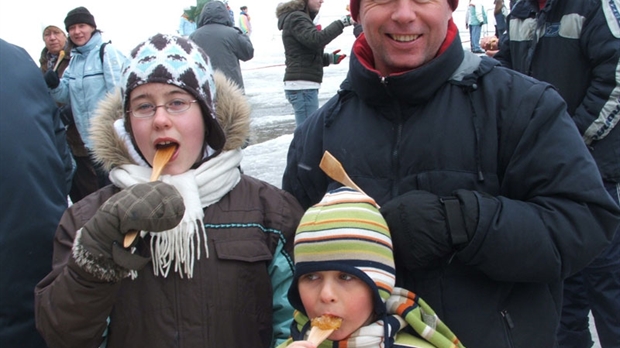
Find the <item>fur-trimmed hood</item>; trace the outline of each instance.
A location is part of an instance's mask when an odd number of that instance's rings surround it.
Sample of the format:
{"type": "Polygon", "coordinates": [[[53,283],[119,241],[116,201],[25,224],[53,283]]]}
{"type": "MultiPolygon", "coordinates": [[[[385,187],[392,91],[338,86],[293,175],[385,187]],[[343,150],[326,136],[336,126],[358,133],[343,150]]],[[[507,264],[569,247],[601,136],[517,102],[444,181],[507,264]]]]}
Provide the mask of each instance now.
{"type": "MultiPolygon", "coordinates": [[[[91,124],[90,132],[93,143],[93,150],[96,160],[102,164],[104,169],[108,171],[115,167],[125,164],[137,164],[132,158],[126,144],[117,134],[113,125],[116,120],[123,118],[123,109],[120,88],[113,94],[108,94],[100,103],[91,124]]],[[[241,91],[234,83],[227,79],[221,71],[214,71],[214,78],[216,89],[215,107],[217,120],[222,128],[226,137],[226,142],[222,151],[227,151],[240,148],[244,145],[249,136],[250,130],[250,115],[251,111],[249,103],[241,91]]]]}
{"type": "Polygon", "coordinates": [[[297,11],[301,11],[307,13],[313,20],[315,16],[316,18],[316,14],[309,13],[307,6],[307,0],[290,0],[292,1],[285,2],[278,5],[276,9],[276,16],[278,19],[278,29],[282,31],[284,19],[286,18],[288,14],[297,11]]]}

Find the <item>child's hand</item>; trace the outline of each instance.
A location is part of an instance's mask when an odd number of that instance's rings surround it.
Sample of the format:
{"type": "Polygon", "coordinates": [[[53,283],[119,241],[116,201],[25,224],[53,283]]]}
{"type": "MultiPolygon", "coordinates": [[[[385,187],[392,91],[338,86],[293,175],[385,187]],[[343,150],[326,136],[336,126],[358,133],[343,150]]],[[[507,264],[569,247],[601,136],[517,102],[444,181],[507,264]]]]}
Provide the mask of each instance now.
{"type": "Polygon", "coordinates": [[[316,348],[316,347],[312,342],[306,341],[296,341],[286,347],[289,348],[316,348]]]}

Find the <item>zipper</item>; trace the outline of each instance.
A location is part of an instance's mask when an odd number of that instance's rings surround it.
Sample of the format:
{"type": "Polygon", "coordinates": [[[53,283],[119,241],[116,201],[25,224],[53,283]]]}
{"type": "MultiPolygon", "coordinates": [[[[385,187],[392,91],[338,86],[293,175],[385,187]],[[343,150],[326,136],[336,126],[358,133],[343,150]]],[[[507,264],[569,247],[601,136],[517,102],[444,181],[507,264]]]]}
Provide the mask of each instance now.
{"type": "Polygon", "coordinates": [[[503,318],[505,324],[504,327],[505,327],[506,339],[507,342],[509,347],[513,347],[512,337],[511,332],[511,330],[514,329],[514,323],[510,315],[507,310],[503,310],[499,312],[503,318]]]}

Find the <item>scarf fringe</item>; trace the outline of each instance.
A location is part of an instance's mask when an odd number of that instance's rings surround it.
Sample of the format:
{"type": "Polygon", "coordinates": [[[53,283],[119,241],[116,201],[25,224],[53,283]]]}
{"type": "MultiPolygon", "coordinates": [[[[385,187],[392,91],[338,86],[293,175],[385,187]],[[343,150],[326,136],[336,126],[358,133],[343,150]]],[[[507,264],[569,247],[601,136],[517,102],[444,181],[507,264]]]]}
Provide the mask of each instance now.
{"type": "Polygon", "coordinates": [[[198,221],[190,222],[183,221],[181,224],[173,229],[159,233],[150,233],[151,237],[150,245],[153,265],[153,271],[156,276],[160,274],[166,278],[172,268],[181,277],[193,278],[193,270],[195,261],[200,260],[201,254],[201,239],[203,240],[207,259],[209,256],[207,234],[202,224],[198,223],[198,221]]]}

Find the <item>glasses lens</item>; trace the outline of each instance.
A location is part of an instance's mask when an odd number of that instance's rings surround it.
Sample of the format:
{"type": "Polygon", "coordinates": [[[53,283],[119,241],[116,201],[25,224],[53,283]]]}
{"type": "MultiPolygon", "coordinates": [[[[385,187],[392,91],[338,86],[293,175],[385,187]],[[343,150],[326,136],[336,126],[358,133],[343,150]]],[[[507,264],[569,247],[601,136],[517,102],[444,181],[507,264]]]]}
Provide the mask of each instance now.
{"type": "Polygon", "coordinates": [[[150,117],[155,113],[155,109],[156,107],[152,104],[146,103],[138,105],[136,108],[135,107],[132,111],[133,115],[138,118],[145,118],[150,117]]]}
{"type": "Polygon", "coordinates": [[[166,104],[167,111],[170,113],[179,113],[185,111],[189,108],[190,104],[190,102],[182,99],[174,99],[166,104]]]}

